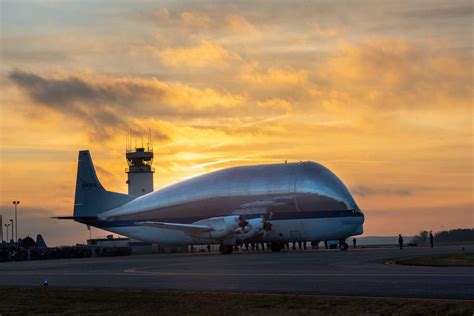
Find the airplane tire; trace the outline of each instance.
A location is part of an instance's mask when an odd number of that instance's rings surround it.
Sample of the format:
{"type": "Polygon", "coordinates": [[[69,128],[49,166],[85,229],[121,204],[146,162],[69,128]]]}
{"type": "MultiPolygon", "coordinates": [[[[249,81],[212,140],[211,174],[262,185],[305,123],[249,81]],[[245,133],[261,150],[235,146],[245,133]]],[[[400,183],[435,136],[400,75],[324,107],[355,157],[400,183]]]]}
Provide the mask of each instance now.
{"type": "Polygon", "coordinates": [[[221,244],[219,247],[219,252],[223,255],[227,254],[231,254],[233,252],[233,248],[235,248],[231,245],[225,245],[221,244]]]}
{"type": "Polygon", "coordinates": [[[283,246],[283,244],[279,243],[271,243],[271,248],[272,252],[280,252],[282,250],[283,246]]]}
{"type": "Polygon", "coordinates": [[[346,251],[348,248],[348,244],[344,242],[343,242],[339,244],[339,249],[342,251],[346,251]]]}
{"type": "Polygon", "coordinates": [[[219,246],[219,252],[223,255],[227,254],[227,246],[222,244],[219,246]]]}

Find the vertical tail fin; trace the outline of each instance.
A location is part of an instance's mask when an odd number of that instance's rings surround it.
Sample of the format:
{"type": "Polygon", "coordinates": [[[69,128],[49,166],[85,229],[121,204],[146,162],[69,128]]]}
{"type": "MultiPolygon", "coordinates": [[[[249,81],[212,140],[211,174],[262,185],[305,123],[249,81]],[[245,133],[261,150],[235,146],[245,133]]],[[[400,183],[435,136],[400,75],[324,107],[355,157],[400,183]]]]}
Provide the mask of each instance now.
{"type": "Polygon", "coordinates": [[[94,216],[105,211],[116,207],[132,200],[137,197],[124,194],[106,191],[97,177],[89,150],[79,152],[78,166],[73,216],[77,217],[94,216]]]}

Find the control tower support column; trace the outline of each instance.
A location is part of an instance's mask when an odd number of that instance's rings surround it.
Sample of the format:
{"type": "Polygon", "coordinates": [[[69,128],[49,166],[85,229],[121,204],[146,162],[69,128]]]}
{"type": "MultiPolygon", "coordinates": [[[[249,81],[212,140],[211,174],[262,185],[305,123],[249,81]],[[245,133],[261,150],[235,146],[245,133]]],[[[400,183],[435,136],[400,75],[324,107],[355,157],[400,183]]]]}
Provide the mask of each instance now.
{"type": "Polygon", "coordinates": [[[140,196],[148,193],[153,192],[154,188],[153,183],[153,174],[155,170],[152,166],[153,160],[153,151],[148,149],[145,152],[145,148],[135,148],[135,152],[131,149],[127,149],[126,156],[128,167],[126,170],[128,177],[127,181],[128,187],[128,195],[140,196]]]}

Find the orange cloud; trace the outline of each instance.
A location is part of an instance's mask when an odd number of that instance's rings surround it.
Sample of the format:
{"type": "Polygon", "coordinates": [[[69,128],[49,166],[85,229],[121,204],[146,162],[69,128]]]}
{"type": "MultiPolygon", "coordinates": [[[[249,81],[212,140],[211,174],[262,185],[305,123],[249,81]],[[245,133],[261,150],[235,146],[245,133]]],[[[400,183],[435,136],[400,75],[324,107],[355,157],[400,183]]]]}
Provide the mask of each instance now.
{"type": "Polygon", "coordinates": [[[341,33],[341,28],[339,27],[331,27],[323,28],[317,23],[313,23],[310,29],[311,34],[312,34],[319,38],[324,38],[326,39],[333,38],[340,35],[341,33]]]}
{"type": "Polygon", "coordinates": [[[170,15],[170,14],[167,8],[160,8],[159,10],[155,11],[152,13],[152,17],[158,20],[159,21],[164,21],[169,19],[170,15]]]}
{"type": "Polygon", "coordinates": [[[238,95],[227,93],[221,93],[211,89],[199,89],[191,87],[187,85],[177,83],[171,86],[168,86],[167,93],[167,101],[171,104],[179,106],[189,106],[199,110],[199,109],[203,109],[215,107],[219,107],[222,109],[236,107],[243,105],[246,100],[246,97],[242,95],[238,95]]]}
{"type": "Polygon", "coordinates": [[[182,22],[185,27],[192,28],[196,28],[205,29],[209,28],[211,23],[211,19],[207,16],[206,15],[195,12],[183,11],[180,16],[182,22]]]}
{"type": "Polygon", "coordinates": [[[225,18],[234,32],[241,34],[246,37],[250,36],[251,37],[260,37],[261,33],[258,29],[245,18],[243,16],[235,15],[229,15],[225,18]]]}
{"type": "Polygon", "coordinates": [[[308,75],[307,71],[303,70],[296,70],[289,68],[284,68],[270,67],[265,71],[261,71],[259,66],[257,62],[252,62],[243,67],[239,75],[240,79],[249,83],[252,84],[264,86],[270,85],[294,85],[303,84],[308,81],[308,75]]]}
{"type": "Polygon", "coordinates": [[[453,54],[445,54],[441,56],[438,48],[427,43],[423,47],[418,43],[411,43],[405,40],[387,38],[366,40],[359,45],[343,45],[339,52],[330,57],[325,65],[321,67],[321,73],[316,73],[318,77],[327,82],[327,90],[312,90],[314,95],[319,94],[327,108],[338,109],[344,109],[346,104],[358,104],[352,108],[366,111],[368,107],[382,109],[386,111],[395,111],[411,109],[422,109],[446,107],[470,107],[472,94],[470,74],[462,69],[471,69],[474,65],[472,59],[463,58],[453,54]]]}
{"type": "Polygon", "coordinates": [[[327,71],[332,74],[332,78],[336,80],[346,79],[356,82],[366,81],[381,83],[390,86],[401,84],[408,78],[418,77],[421,73],[421,69],[419,64],[412,62],[416,52],[413,49],[406,41],[394,39],[374,39],[365,42],[359,46],[343,45],[340,53],[329,60],[327,71]]]}
{"type": "MultiPolygon", "coordinates": [[[[114,130],[124,128],[132,119],[154,116],[178,119],[185,117],[213,116],[225,113],[231,115],[228,109],[237,109],[243,106],[247,100],[245,96],[228,93],[222,93],[210,88],[200,89],[181,83],[170,84],[154,79],[147,80],[134,77],[116,77],[100,75],[91,76],[86,74],[70,76],[58,75],[48,78],[32,73],[16,70],[12,70],[9,76],[10,80],[23,91],[36,107],[49,110],[75,119],[85,126],[92,137],[103,139],[110,137],[114,130]]],[[[165,134],[158,134],[165,138],[165,134]]]]}
{"type": "Polygon", "coordinates": [[[270,110],[276,110],[280,111],[289,112],[293,109],[292,103],[284,99],[278,98],[274,98],[270,99],[267,99],[263,101],[259,101],[257,104],[261,107],[270,110]]]}
{"type": "Polygon", "coordinates": [[[181,47],[177,48],[173,48],[169,47],[162,50],[156,51],[156,55],[160,58],[163,64],[171,66],[185,66],[193,68],[221,65],[228,61],[234,60],[238,60],[241,58],[238,54],[230,52],[220,45],[207,40],[202,40],[200,44],[197,46],[186,48],[181,47]]]}

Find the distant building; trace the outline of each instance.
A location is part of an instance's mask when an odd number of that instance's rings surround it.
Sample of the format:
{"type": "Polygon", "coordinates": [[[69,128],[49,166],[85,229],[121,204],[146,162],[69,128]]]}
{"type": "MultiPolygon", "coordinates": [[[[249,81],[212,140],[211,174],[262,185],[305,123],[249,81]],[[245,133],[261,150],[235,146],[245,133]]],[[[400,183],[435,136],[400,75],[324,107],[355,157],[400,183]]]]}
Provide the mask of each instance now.
{"type": "Polygon", "coordinates": [[[87,240],[87,246],[94,248],[130,248],[132,254],[141,254],[162,253],[166,253],[187,252],[187,246],[163,247],[150,243],[132,239],[119,237],[115,239],[113,235],[107,235],[106,238],[99,238],[91,239],[87,240]]]}
{"type": "Polygon", "coordinates": [[[101,247],[126,247],[126,248],[130,247],[130,242],[129,238],[113,238],[113,235],[109,235],[105,238],[101,238],[91,239],[87,240],[87,244],[88,246],[101,247]]]}

